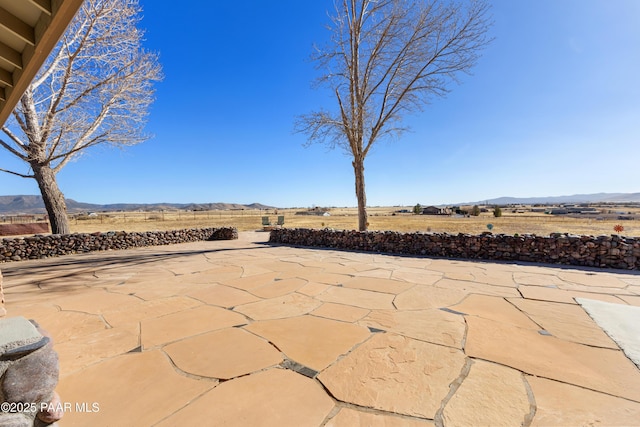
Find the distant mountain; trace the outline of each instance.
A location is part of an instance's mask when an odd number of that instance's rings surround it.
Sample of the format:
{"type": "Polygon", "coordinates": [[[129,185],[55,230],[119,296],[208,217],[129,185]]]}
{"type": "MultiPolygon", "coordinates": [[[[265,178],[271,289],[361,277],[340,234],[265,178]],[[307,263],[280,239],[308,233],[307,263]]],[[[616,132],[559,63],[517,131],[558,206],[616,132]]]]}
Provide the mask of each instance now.
{"type": "Polygon", "coordinates": [[[536,204],[591,203],[626,203],[624,202],[640,203],[640,193],[596,193],[594,194],[581,194],[562,196],[532,197],[523,198],[507,197],[502,197],[474,202],[464,203],[462,204],[482,204],[497,205],[520,204],[536,204]]]}
{"type": "MultiPolygon", "coordinates": [[[[274,207],[256,203],[246,205],[242,204],[228,203],[181,204],[169,203],[143,204],[107,204],[103,205],[78,202],[72,199],[65,199],[67,204],[67,208],[70,213],[78,212],[99,211],[122,211],[145,210],[168,210],[172,209],[189,210],[223,210],[256,209],[274,209],[274,207]]],[[[0,196],[0,214],[41,214],[46,212],[41,196],[29,195],[16,195],[14,196],[0,196]]]]}
{"type": "Polygon", "coordinates": [[[41,196],[22,195],[17,196],[0,196],[0,212],[32,212],[33,210],[44,209],[44,205],[41,196]]]}

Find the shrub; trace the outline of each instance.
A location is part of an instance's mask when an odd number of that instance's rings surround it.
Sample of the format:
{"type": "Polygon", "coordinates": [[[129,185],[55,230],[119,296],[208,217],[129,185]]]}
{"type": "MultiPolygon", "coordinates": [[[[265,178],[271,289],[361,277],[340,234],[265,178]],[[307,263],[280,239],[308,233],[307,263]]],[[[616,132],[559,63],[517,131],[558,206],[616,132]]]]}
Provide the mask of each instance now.
{"type": "Polygon", "coordinates": [[[499,206],[495,206],[493,213],[494,217],[501,217],[502,215],[502,211],[500,207],[499,206]]]}

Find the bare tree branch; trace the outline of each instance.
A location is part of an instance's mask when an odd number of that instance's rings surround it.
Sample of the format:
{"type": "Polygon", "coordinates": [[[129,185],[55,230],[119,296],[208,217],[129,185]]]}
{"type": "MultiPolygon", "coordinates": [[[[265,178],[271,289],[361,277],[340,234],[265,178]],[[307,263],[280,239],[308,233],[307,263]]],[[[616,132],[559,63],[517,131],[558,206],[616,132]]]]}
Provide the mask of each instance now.
{"type": "Polygon", "coordinates": [[[0,140],[0,146],[4,148],[10,152],[12,154],[20,159],[26,162],[28,158],[21,153],[16,150],[11,146],[5,142],[1,139],[0,140]]]}
{"type": "Polygon", "coordinates": [[[161,70],[156,54],[145,51],[142,47],[143,32],[137,28],[141,15],[138,0],[86,0],[64,35],[22,98],[13,115],[13,119],[3,129],[10,139],[0,142],[0,146],[29,164],[34,175],[26,175],[10,172],[18,176],[37,179],[48,212],[53,232],[65,232],[68,228],[64,198],[57,186],[55,175],[69,162],[91,147],[103,144],[122,146],[134,145],[150,138],[143,130],[154,93],[153,84],[161,79],[161,70]]]}
{"type": "Polygon", "coordinates": [[[34,176],[32,175],[27,175],[4,169],[0,168],[0,171],[3,172],[18,176],[24,178],[34,178],[34,176]]]}
{"type": "Polygon", "coordinates": [[[309,143],[325,143],[331,148],[339,146],[353,157],[359,213],[359,229],[366,230],[366,197],[364,191],[364,161],[371,148],[378,140],[402,134],[406,129],[402,124],[403,116],[420,111],[435,98],[445,96],[452,82],[457,82],[459,73],[468,73],[475,64],[482,50],[490,41],[486,34],[491,24],[487,16],[489,7],[485,0],[341,0],[336,6],[335,14],[331,18],[331,42],[323,48],[316,48],[312,58],[323,73],[317,81],[318,85],[326,85],[335,93],[339,114],[335,116],[325,111],[299,116],[295,124],[295,131],[307,134],[309,143]]]}

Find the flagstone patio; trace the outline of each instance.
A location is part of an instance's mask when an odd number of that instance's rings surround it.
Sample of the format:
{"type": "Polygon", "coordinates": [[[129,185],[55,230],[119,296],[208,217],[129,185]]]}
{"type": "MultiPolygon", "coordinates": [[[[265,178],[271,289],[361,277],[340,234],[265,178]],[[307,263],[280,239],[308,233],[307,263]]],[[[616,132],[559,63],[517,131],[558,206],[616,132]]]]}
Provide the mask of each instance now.
{"type": "Polygon", "coordinates": [[[216,241],[75,255],[59,258],[2,264],[8,315],[33,318],[52,334],[60,360],[59,394],[66,407],[60,426],[160,426],[191,425],[258,426],[497,426],[638,425],[640,421],[640,370],[574,299],[581,298],[640,307],[640,273],[397,256],[268,245],[268,233],[248,232],[235,241],[216,241]]]}

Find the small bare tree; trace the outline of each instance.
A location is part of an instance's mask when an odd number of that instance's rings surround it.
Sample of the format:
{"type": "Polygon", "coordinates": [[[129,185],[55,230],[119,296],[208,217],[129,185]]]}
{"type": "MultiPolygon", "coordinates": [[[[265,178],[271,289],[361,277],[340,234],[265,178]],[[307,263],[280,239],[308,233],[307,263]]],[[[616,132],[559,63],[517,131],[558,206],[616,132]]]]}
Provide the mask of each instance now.
{"type": "Polygon", "coordinates": [[[24,173],[4,169],[0,170],[22,177],[35,179],[40,189],[49,218],[53,233],[64,234],[70,232],[64,197],[56,182],[56,174],[70,161],[79,157],[84,150],[100,144],[110,144],[120,146],[137,144],[149,138],[142,132],[149,107],[153,100],[153,83],[162,77],[157,55],[146,51],[141,46],[143,33],[137,26],[142,12],[137,0],[86,0],[64,35],[14,110],[12,120],[2,128],[9,140],[0,140],[0,146],[27,164],[31,171],[24,173]]]}
{"type": "Polygon", "coordinates": [[[327,85],[335,95],[337,102],[337,112],[322,110],[301,116],[296,120],[295,130],[308,135],[308,143],[326,143],[332,148],[341,147],[351,156],[355,175],[355,188],[358,205],[359,231],[367,230],[366,197],[364,175],[364,161],[375,141],[402,134],[407,129],[402,126],[403,115],[419,111],[435,97],[444,96],[460,72],[468,72],[476,62],[482,49],[490,40],[485,36],[490,24],[487,17],[488,5],[482,0],[459,1],[435,0],[337,0],[331,27],[332,39],[326,48],[318,48],[312,58],[323,73],[318,83],[327,85]]]}

